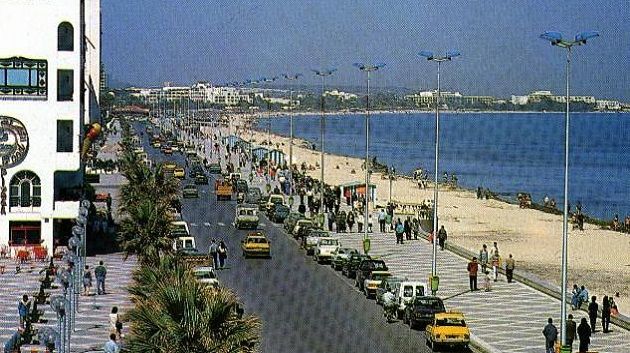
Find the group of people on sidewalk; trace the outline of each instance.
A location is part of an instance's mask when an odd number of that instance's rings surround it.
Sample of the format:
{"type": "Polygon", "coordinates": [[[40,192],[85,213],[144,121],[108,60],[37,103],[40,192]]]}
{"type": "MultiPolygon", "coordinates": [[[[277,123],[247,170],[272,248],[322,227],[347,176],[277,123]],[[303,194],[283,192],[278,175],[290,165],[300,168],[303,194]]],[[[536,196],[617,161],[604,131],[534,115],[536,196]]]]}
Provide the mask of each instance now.
{"type": "MultiPolygon", "coordinates": [[[[499,268],[501,267],[502,259],[499,254],[498,244],[494,241],[493,247],[489,252],[486,244],[483,244],[478,257],[474,256],[468,264],[467,269],[469,276],[470,291],[478,291],[477,280],[478,274],[481,266],[481,271],[484,276],[484,291],[490,291],[492,282],[498,282],[499,268]]],[[[505,273],[507,282],[512,284],[515,265],[515,261],[512,254],[509,254],[507,259],[505,261],[505,273]]]]}
{"type": "MultiPolygon", "coordinates": [[[[587,318],[582,318],[578,326],[573,319],[573,315],[569,314],[566,323],[566,329],[565,334],[566,340],[566,344],[572,348],[576,337],[579,338],[579,352],[584,353],[588,352],[591,334],[594,332],[587,322],[587,318]]],[[[548,318],[548,322],[542,332],[545,339],[545,345],[546,353],[555,353],[559,333],[558,330],[554,324],[552,318],[548,318]]]]}

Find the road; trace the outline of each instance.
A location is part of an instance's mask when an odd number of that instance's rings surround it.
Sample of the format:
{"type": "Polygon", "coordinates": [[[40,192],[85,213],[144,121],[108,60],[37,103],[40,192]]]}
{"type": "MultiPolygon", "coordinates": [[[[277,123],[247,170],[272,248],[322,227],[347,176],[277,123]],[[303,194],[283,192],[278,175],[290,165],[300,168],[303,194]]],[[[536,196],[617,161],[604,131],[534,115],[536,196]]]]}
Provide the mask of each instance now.
{"type": "MultiPolygon", "coordinates": [[[[208,249],[211,238],[224,240],[228,248],[227,268],[218,272],[221,284],[232,289],[243,303],[246,312],[259,316],[263,324],[262,333],[261,352],[271,353],[318,352],[377,352],[382,353],[431,352],[425,343],[425,337],[422,331],[411,330],[400,322],[386,324],[381,307],[354,288],[352,282],[327,266],[318,265],[300,249],[296,241],[286,235],[280,227],[262,217],[259,229],[265,230],[272,243],[272,259],[243,259],[239,244],[247,232],[236,230],[232,225],[236,203],[224,201],[217,202],[214,192],[209,186],[201,186],[199,199],[183,199],[182,216],[188,223],[200,250],[208,249]]],[[[169,158],[184,166],[183,157],[179,154],[167,158],[147,145],[145,139],[145,148],[154,160],[160,161],[169,158]]],[[[191,179],[186,179],[181,185],[189,184],[191,179]]],[[[210,186],[215,181],[211,177],[210,186]]]]}

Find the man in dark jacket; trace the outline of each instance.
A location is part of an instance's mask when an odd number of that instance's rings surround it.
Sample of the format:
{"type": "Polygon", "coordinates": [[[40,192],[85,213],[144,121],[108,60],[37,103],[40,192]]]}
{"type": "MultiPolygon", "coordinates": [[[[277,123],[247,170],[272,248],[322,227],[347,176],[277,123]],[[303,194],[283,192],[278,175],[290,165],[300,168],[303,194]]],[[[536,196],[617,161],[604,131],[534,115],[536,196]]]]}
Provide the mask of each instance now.
{"type": "Polygon", "coordinates": [[[611,315],[611,309],[610,302],[608,296],[604,296],[603,298],[602,307],[602,324],[604,334],[609,332],[610,317],[611,315]]]}
{"type": "Polygon", "coordinates": [[[582,353],[587,352],[590,343],[591,329],[588,324],[586,318],[582,318],[580,324],[577,329],[577,333],[580,340],[579,348],[579,352],[582,353]]]}
{"type": "Polygon", "coordinates": [[[591,298],[591,302],[588,307],[588,313],[590,321],[591,331],[591,332],[595,333],[595,328],[598,311],[598,305],[596,302],[597,297],[596,296],[592,296],[591,298]]]}
{"type": "Polygon", "coordinates": [[[548,323],[544,328],[542,332],[545,338],[546,353],[554,353],[554,349],[555,343],[557,339],[558,332],[557,328],[553,325],[553,320],[552,318],[548,318],[548,323]]]}
{"type": "Polygon", "coordinates": [[[445,242],[447,239],[447,233],[443,225],[442,225],[438,232],[437,236],[441,251],[442,250],[444,250],[445,242]]]}
{"type": "Polygon", "coordinates": [[[572,347],[573,342],[575,339],[577,335],[577,326],[575,321],[573,321],[573,316],[574,315],[570,314],[568,315],[568,319],[566,322],[566,344],[572,347]]]}
{"type": "Polygon", "coordinates": [[[473,257],[471,261],[468,263],[467,268],[469,275],[470,291],[474,291],[478,290],[477,285],[477,276],[479,265],[476,257],[473,257]]]}

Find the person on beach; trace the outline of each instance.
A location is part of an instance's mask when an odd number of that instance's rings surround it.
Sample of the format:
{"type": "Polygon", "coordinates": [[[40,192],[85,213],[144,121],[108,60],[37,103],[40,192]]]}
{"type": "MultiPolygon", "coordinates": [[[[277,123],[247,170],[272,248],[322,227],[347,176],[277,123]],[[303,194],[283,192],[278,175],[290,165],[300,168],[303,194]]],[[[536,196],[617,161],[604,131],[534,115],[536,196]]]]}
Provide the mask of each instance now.
{"type": "Polygon", "coordinates": [[[469,276],[470,291],[476,291],[478,290],[477,285],[477,275],[479,267],[476,256],[475,258],[474,256],[470,262],[469,262],[467,266],[467,269],[469,276]]]}
{"type": "Polygon", "coordinates": [[[447,241],[447,233],[444,227],[444,225],[442,225],[437,235],[439,245],[441,250],[444,250],[446,239],[447,241]]]}
{"type": "Polygon", "coordinates": [[[575,339],[577,335],[577,325],[575,321],[573,319],[573,315],[569,313],[566,323],[566,328],[565,332],[566,340],[566,344],[572,348],[573,342],[575,339]]]}
{"type": "Polygon", "coordinates": [[[481,266],[482,272],[486,271],[489,260],[489,256],[486,244],[483,244],[481,249],[479,253],[479,261],[481,266]]]}
{"type": "Polygon", "coordinates": [[[512,283],[513,276],[513,272],[515,267],[515,262],[511,253],[509,256],[507,260],[506,261],[506,275],[507,281],[508,283],[512,283]]]}
{"type": "Polygon", "coordinates": [[[591,329],[591,328],[588,324],[586,318],[582,318],[580,324],[577,329],[577,334],[579,338],[580,342],[579,347],[579,351],[580,353],[584,353],[588,352],[588,348],[590,343],[591,329]]]}
{"type": "Polygon", "coordinates": [[[589,303],[588,310],[588,314],[590,321],[591,330],[594,334],[595,330],[598,311],[599,306],[598,305],[596,301],[597,297],[592,295],[591,299],[591,303],[589,303]]]}
{"type": "Polygon", "coordinates": [[[554,349],[558,334],[558,330],[553,323],[553,319],[548,317],[548,324],[544,328],[542,332],[545,338],[545,345],[546,353],[554,353],[554,349]]]}
{"type": "Polygon", "coordinates": [[[609,327],[611,314],[611,310],[609,298],[608,296],[604,296],[602,302],[602,323],[603,333],[608,333],[609,331],[609,327]]]}

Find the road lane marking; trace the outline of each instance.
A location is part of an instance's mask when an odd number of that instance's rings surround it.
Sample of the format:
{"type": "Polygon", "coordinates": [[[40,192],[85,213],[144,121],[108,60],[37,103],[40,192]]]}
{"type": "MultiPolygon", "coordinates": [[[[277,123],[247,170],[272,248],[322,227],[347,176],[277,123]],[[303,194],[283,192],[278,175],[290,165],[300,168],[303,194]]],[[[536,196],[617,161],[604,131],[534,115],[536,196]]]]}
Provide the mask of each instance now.
{"type": "Polygon", "coordinates": [[[217,222],[218,227],[219,226],[223,226],[221,227],[225,226],[225,223],[221,222],[217,222]]]}
{"type": "Polygon", "coordinates": [[[211,226],[209,222],[204,222],[204,226],[210,227],[211,226]]]}

